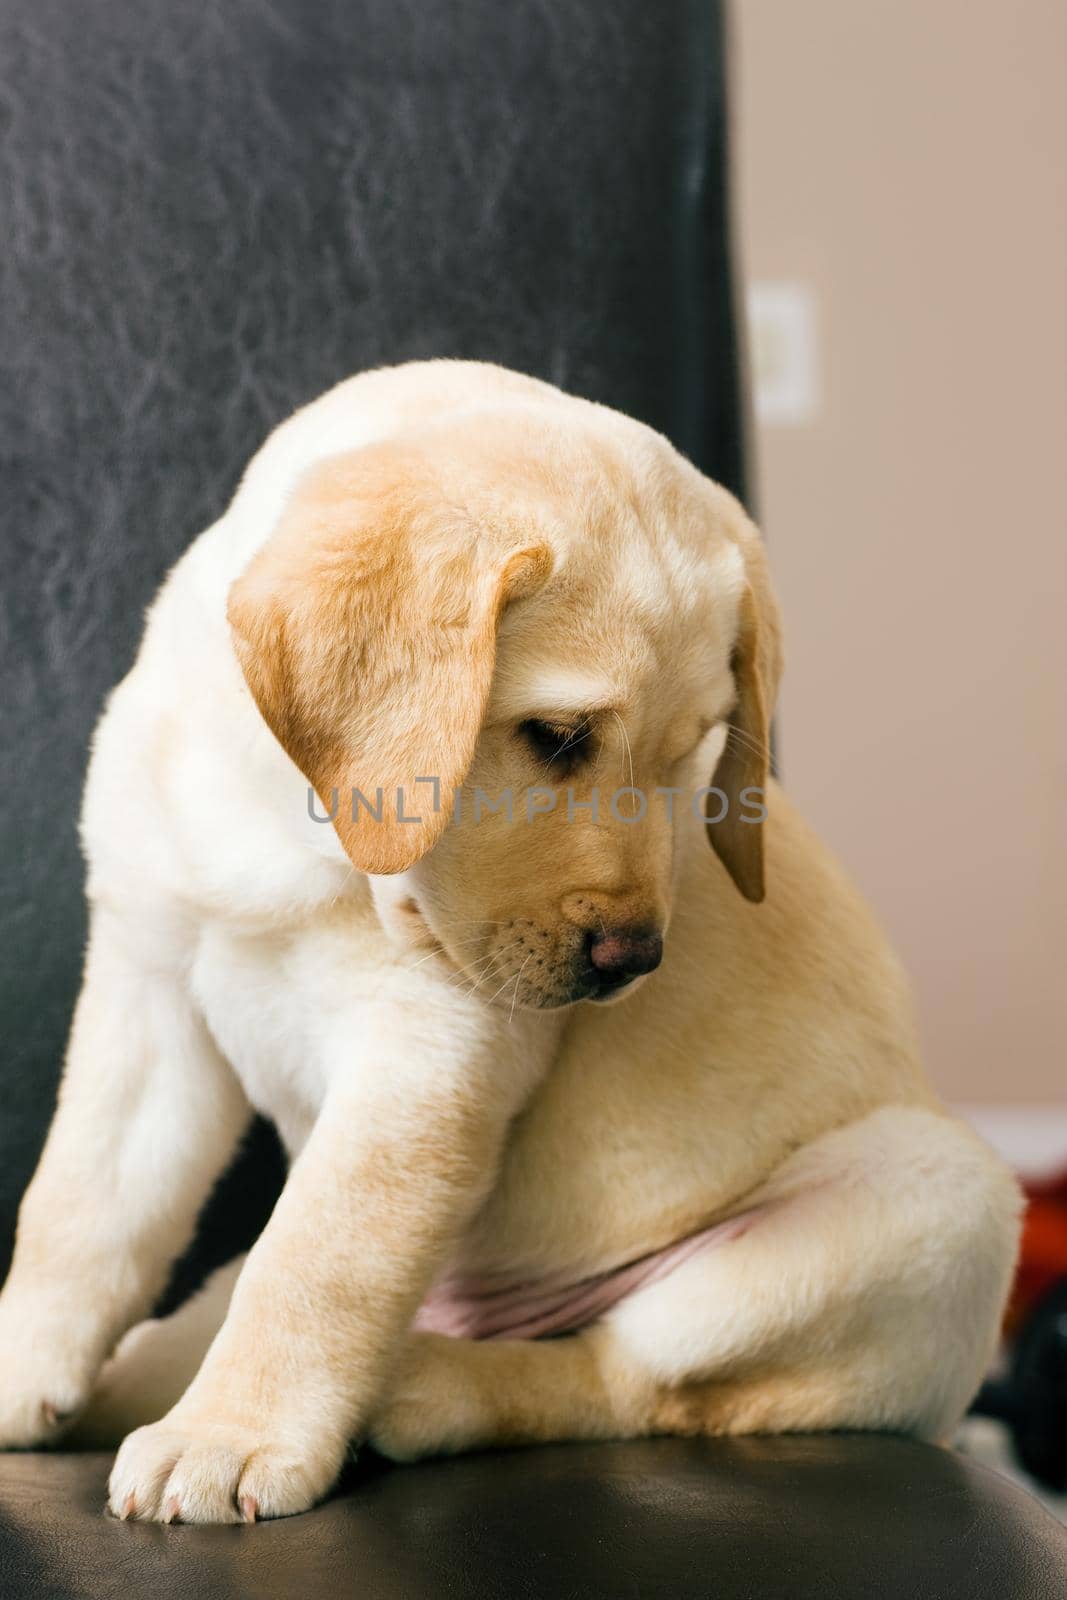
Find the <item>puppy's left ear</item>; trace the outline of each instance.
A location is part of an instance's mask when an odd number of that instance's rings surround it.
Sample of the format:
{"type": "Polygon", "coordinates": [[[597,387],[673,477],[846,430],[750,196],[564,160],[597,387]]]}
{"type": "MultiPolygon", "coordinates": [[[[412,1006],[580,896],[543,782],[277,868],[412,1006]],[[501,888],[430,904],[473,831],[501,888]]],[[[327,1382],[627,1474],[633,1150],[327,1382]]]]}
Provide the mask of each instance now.
{"type": "Polygon", "coordinates": [[[228,612],[234,648],[248,686],[266,723],[318,794],[351,861],[365,873],[388,874],[406,870],[434,846],[451,816],[454,791],[466,777],[486,709],[494,667],[498,618],[507,603],[537,589],[552,567],[551,551],[514,530],[481,527],[447,504],[417,453],[382,444],[321,464],[297,488],[270,539],[229,591],[228,612]]]}
{"type": "MultiPolygon", "coordinates": [[[[736,701],[728,719],[727,739],[711,782],[725,797],[727,809],[721,820],[707,823],[708,840],[744,898],[757,904],[765,898],[764,823],[754,815],[764,805],[770,770],[770,729],[781,673],[781,643],[777,604],[771,589],[761,538],[753,525],[739,508],[730,531],[744,557],[746,579],[738,611],[738,623],[731,661],[736,701]]],[[[716,796],[708,796],[708,813],[723,809],[716,796]]]]}

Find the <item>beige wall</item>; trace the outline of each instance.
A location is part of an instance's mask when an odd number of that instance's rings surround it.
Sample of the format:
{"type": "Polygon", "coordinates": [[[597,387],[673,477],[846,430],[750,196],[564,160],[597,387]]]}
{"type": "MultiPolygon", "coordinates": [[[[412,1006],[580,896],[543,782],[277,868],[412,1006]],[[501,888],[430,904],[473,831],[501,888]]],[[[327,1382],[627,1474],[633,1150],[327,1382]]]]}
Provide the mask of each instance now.
{"type": "Polygon", "coordinates": [[[1067,371],[1065,171],[1067,167],[1067,4],[1062,0],[734,0],[735,134],[742,254],[749,278],[810,283],[818,300],[822,405],[811,426],[763,426],[757,442],[761,511],[786,615],[788,673],[781,720],[785,779],[801,806],[849,864],[895,937],[916,983],[930,1068],[944,1093],[960,1100],[1067,1101],[1066,882],[1062,819],[1067,761],[1063,684],[1067,675],[1067,371]]]}

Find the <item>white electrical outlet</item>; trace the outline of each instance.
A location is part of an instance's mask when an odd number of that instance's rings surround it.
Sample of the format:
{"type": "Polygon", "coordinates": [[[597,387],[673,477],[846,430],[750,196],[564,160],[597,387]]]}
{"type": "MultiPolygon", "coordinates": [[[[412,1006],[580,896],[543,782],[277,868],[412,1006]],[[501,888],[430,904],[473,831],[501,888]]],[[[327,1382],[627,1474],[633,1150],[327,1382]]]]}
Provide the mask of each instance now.
{"type": "Polygon", "coordinates": [[[756,417],[763,424],[803,425],[815,419],[818,409],[817,333],[814,295],[810,287],[800,282],[755,282],[748,287],[747,302],[756,417]]]}

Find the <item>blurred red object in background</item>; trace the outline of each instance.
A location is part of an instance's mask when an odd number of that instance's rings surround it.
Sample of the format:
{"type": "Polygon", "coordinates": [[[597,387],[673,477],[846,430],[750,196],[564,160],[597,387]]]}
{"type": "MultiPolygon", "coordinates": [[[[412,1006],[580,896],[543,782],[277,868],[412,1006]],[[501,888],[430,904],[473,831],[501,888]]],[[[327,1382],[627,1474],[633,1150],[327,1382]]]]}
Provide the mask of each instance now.
{"type": "Polygon", "coordinates": [[[1006,1332],[1014,1333],[1031,1308],[1059,1279],[1067,1277],[1067,1171],[1053,1178],[1023,1183],[1028,1202],[1024,1221],[1019,1263],[1006,1318],[1006,1332]]]}

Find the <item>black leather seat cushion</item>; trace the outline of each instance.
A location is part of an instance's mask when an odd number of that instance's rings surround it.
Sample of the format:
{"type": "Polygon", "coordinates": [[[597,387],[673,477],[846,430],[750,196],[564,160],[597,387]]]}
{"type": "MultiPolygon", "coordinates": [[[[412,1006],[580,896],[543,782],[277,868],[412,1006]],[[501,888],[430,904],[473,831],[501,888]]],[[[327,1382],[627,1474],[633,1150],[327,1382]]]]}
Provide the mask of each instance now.
{"type": "Polygon", "coordinates": [[[949,1453],[901,1439],[853,1436],[724,1442],[661,1440],[597,1446],[573,1445],[388,1468],[359,1466],[338,1496],[305,1516],[248,1527],[207,1529],[119,1523],[102,1512],[108,1457],[36,1455],[0,1458],[0,1587],[9,1600],[151,1595],[154,1600],[201,1600],[226,1595],[268,1600],[327,1595],[333,1600],[699,1600],[1018,1600],[1059,1600],[1067,1591],[1067,1531],[1014,1485],[949,1453]]]}

